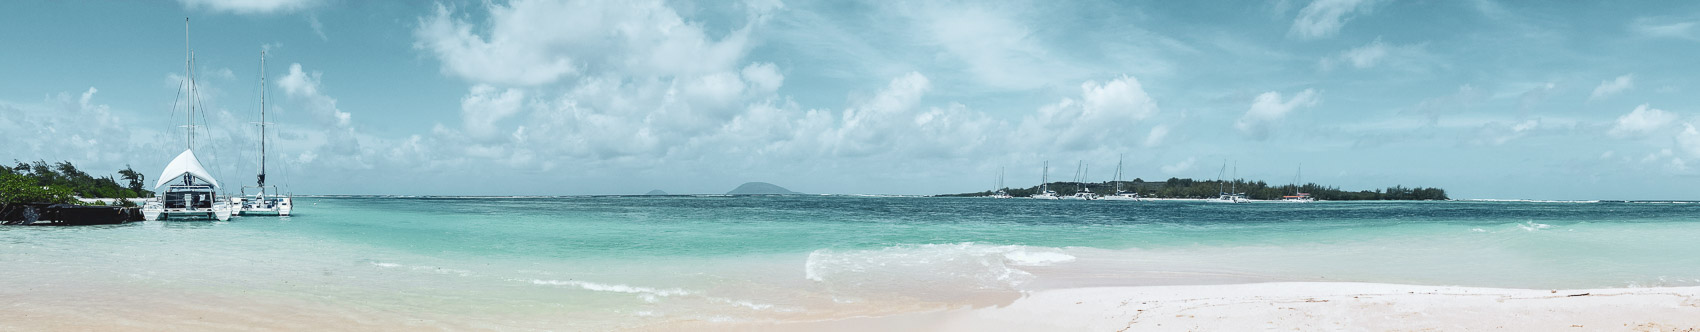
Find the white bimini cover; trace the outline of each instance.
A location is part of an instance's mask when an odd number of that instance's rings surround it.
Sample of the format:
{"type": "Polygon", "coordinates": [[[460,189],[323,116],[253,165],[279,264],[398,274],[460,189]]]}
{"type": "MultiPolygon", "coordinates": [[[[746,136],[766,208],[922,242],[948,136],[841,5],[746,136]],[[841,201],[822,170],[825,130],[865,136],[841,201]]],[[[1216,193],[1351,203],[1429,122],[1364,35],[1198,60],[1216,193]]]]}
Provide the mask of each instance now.
{"type": "Polygon", "coordinates": [[[191,150],[186,150],[168,164],[155,186],[156,189],[168,183],[180,179],[185,173],[215,187],[219,186],[217,182],[203,167],[191,150]]]}

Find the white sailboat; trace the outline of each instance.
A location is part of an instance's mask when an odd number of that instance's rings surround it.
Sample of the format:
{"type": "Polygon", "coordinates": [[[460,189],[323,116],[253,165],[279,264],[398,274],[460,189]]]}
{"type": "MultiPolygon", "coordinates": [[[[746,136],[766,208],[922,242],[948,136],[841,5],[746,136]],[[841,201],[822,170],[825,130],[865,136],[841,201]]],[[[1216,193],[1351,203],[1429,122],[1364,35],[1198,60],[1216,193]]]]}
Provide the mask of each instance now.
{"type": "Polygon", "coordinates": [[[292,210],[292,195],[282,194],[275,185],[269,187],[266,182],[267,138],[266,82],[264,73],[265,51],[261,51],[260,107],[260,120],[258,124],[260,129],[260,168],[257,174],[257,186],[242,186],[242,195],[231,198],[233,204],[238,207],[238,213],[243,216],[262,215],[290,216],[292,210]],[[255,189],[257,193],[247,194],[250,188],[255,189]]]}
{"type": "Polygon", "coordinates": [[[166,166],[154,188],[166,187],[159,196],[144,203],[142,210],[144,219],[150,221],[168,219],[213,219],[224,221],[229,219],[233,211],[232,205],[219,198],[219,182],[208,173],[193,152],[195,110],[199,103],[199,93],[194,77],[194,54],[187,48],[188,20],[185,19],[186,54],[184,88],[186,109],[185,142],[188,147],[166,166]]]}
{"type": "Polygon", "coordinates": [[[1285,196],[1284,195],[1280,201],[1285,202],[1302,203],[1313,202],[1317,200],[1308,193],[1301,192],[1302,190],[1302,186],[1300,180],[1302,173],[1302,166],[1301,164],[1295,174],[1295,177],[1293,181],[1294,187],[1294,195],[1285,196]]]}
{"type": "Polygon", "coordinates": [[[1028,197],[1033,199],[1052,200],[1056,200],[1060,199],[1059,195],[1054,191],[1048,189],[1048,160],[1043,166],[1041,186],[1039,188],[1039,192],[1028,197]]]}
{"type": "Polygon", "coordinates": [[[1075,182],[1077,183],[1078,189],[1076,193],[1070,196],[1065,197],[1065,199],[1078,200],[1094,200],[1098,198],[1098,195],[1090,191],[1085,184],[1085,180],[1087,177],[1087,168],[1083,161],[1081,161],[1077,166],[1077,172],[1075,182]]]}
{"type": "Polygon", "coordinates": [[[1004,184],[1004,169],[1000,167],[1000,170],[998,174],[998,179],[995,191],[993,195],[991,195],[992,198],[1003,199],[1012,198],[1012,196],[1008,194],[1007,190],[1004,184]]]}
{"type": "MultiPolygon", "coordinates": [[[[1237,192],[1237,180],[1235,180],[1233,186],[1229,190],[1231,191],[1222,191],[1223,187],[1223,182],[1222,175],[1226,172],[1227,164],[1228,163],[1224,162],[1222,170],[1219,171],[1218,181],[1219,187],[1219,193],[1218,197],[1208,200],[1208,202],[1225,203],[1244,203],[1250,201],[1243,194],[1237,192]]],[[[1234,171],[1237,178],[1237,164],[1234,171]]]]}
{"type": "Polygon", "coordinates": [[[1135,192],[1131,192],[1123,191],[1121,179],[1123,170],[1122,158],[1119,155],[1118,160],[1118,165],[1112,181],[1116,186],[1116,190],[1115,194],[1101,197],[1100,199],[1106,200],[1139,201],[1139,195],[1135,192]]]}

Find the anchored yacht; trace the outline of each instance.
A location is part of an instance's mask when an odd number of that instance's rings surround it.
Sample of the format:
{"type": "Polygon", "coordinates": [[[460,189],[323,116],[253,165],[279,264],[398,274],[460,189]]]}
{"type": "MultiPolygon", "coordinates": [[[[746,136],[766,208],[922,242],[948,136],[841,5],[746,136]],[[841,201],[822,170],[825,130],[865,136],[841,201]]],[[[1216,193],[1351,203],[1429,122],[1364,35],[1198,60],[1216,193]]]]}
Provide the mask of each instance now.
{"type": "Polygon", "coordinates": [[[1282,196],[1281,202],[1305,203],[1317,201],[1316,199],[1308,193],[1301,192],[1303,187],[1300,181],[1300,176],[1302,173],[1302,164],[1296,172],[1293,182],[1294,190],[1294,195],[1282,196]]]}
{"type": "Polygon", "coordinates": [[[1099,199],[1106,200],[1139,201],[1139,196],[1137,192],[1122,191],[1122,183],[1121,179],[1123,171],[1121,158],[1119,156],[1118,161],[1118,165],[1112,182],[1115,183],[1116,189],[1115,194],[1101,197],[1099,199]]]}
{"type": "Polygon", "coordinates": [[[228,220],[233,212],[229,204],[218,199],[219,184],[205,169],[191,150],[185,150],[166,167],[155,187],[168,186],[159,196],[145,203],[142,209],[144,219],[150,221],[169,219],[214,219],[222,221],[228,220]]]}
{"type": "Polygon", "coordinates": [[[289,216],[292,211],[292,195],[281,194],[276,185],[268,186],[266,182],[266,160],[267,150],[266,140],[267,136],[266,125],[266,82],[264,72],[265,53],[262,49],[261,54],[260,103],[260,120],[258,124],[260,129],[260,168],[257,174],[257,186],[242,186],[242,195],[231,198],[231,203],[238,207],[238,213],[244,216],[263,215],[289,216]],[[257,190],[254,194],[248,194],[249,189],[257,190]]]}
{"type": "Polygon", "coordinates": [[[1004,171],[1000,166],[1000,170],[998,176],[997,188],[994,193],[991,197],[998,199],[1005,199],[1013,197],[1008,192],[1004,184],[1004,171]]]}
{"type": "MultiPolygon", "coordinates": [[[[222,221],[229,220],[234,208],[226,201],[220,198],[219,183],[203,166],[194,153],[193,149],[194,145],[196,109],[200,101],[194,73],[194,54],[186,47],[186,56],[183,94],[188,97],[183,99],[186,111],[185,142],[188,147],[166,166],[154,188],[166,187],[159,196],[145,202],[142,209],[144,219],[150,221],[166,219],[214,219],[222,221]]],[[[185,38],[187,42],[188,20],[185,19],[185,38]]]]}
{"type": "Polygon", "coordinates": [[[1039,192],[1028,197],[1033,199],[1052,200],[1057,200],[1062,198],[1056,192],[1048,189],[1048,160],[1043,168],[1041,185],[1039,188],[1039,192]]]}
{"type": "Polygon", "coordinates": [[[1223,183],[1222,175],[1227,170],[1227,165],[1224,161],[1223,168],[1218,175],[1219,194],[1216,198],[1208,200],[1208,202],[1225,203],[1243,203],[1250,201],[1243,193],[1237,193],[1237,161],[1235,168],[1235,179],[1230,191],[1222,191],[1223,183]]]}
{"type": "Polygon", "coordinates": [[[1087,171],[1086,166],[1082,160],[1077,166],[1077,172],[1075,176],[1075,181],[1077,184],[1077,191],[1071,196],[1064,197],[1064,199],[1075,200],[1094,200],[1098,198],[1098,195],[1089,190],[1085,183],[1087,171]]]}

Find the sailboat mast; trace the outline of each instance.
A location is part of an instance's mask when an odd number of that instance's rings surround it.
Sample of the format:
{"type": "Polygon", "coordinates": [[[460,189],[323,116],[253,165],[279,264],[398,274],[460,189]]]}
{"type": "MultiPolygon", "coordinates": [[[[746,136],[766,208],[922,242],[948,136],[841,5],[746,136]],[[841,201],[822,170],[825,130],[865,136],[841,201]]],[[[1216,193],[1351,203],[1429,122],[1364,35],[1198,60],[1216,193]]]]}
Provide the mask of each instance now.
{"type": "Polygon", "coordinates": [[[1115,182],[1116,193],[1120,194],[1122,190],[1121,177],[1122,173],[1123,159],[1123,155],[1118,155],[1118,165],[1116,169],[1114,177],[1112,181],[1115,182]]]}
{"type": "Polygon", "coordinates": [[[266,89],[265,66],[265,51],[263,48],[260,57],[260,122],[260,148],[261,156],[260,169],[257,175],[257,181],[260,193],[264,193],[265,182],[266,178],[266,127],[267,123],[266,112],[266,89]]]}
{"type": "Polygon", "coordinates": [[[1040,188],[1041,193],[1048,190],[1048,161],[1045,161],[1042,171],[1042,180],[1040,188]]]}
{"type": "Polygon", "coordinates": [[[1088,177],[1089,171],[1089,166],[1083,163],[1082,164],[1082,169],[1080,183],[1081,186],[1080,191],[1088,191],[1086,183],[1088,177]]]}
{"type": "Polygon", "coordinates": [[[1302,173],[1302,164],[1300,164],[1295,174],[1295,177],[1293,181],[1294,189],[1294,196],[1300,195],[1301,191],[1300,185],[1301,187],[1300,181],[1302,173]]]}
{"type": "Polygon", "coordinates": [[[1223,177],[1225,174],[1227,166],[1226,160],[1225,159],[1221,169],[1219,169],[1218,180],[1218,189],[1219,193],[1225,193],[1223,190],[1225,185],[1223,177]]]}
{"type": "Polygon", "coordinates": [[[185,68],[184,73],[185,79],[189,84],[185,97],[186,109],[185,142],[188,149],[192,150],[193,112],[194,103],[193,98],[194,83],[191,75],[193,54],[189,45],[189,18],[185,17],[185,68]]]}

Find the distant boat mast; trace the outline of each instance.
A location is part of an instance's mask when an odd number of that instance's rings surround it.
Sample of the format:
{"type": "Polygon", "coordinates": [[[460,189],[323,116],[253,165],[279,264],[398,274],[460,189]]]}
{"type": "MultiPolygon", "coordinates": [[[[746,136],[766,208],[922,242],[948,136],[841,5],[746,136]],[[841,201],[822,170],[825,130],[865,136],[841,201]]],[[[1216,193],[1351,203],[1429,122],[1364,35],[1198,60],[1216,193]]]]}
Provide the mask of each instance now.
{"type": "Polygon", "coordinates": [[[193,97],[195,89],[194,76],[192,70],[194,55],[189,43],[190,38],[189,33],[189,18],[185,17],[185,48],[186,56],[184,72],[187,92],[184,101],[186,105],[185,123],[186,149],[193,150],[193,130],[194,132],[193,118],[195,102],[193,97]]]}
{"type": "Polygon", "coordinates": [[[260,128],[260,168],[257,177],[257,181],[260,193],[263,195],[265,191],[267,151],[266,140],[267,132],[266,127],[267,123],[266,110],[266,95],[265,57],[266,53],[263,48],[260,54],[260,101],[260,121],[258,124],[260,128]]]}

